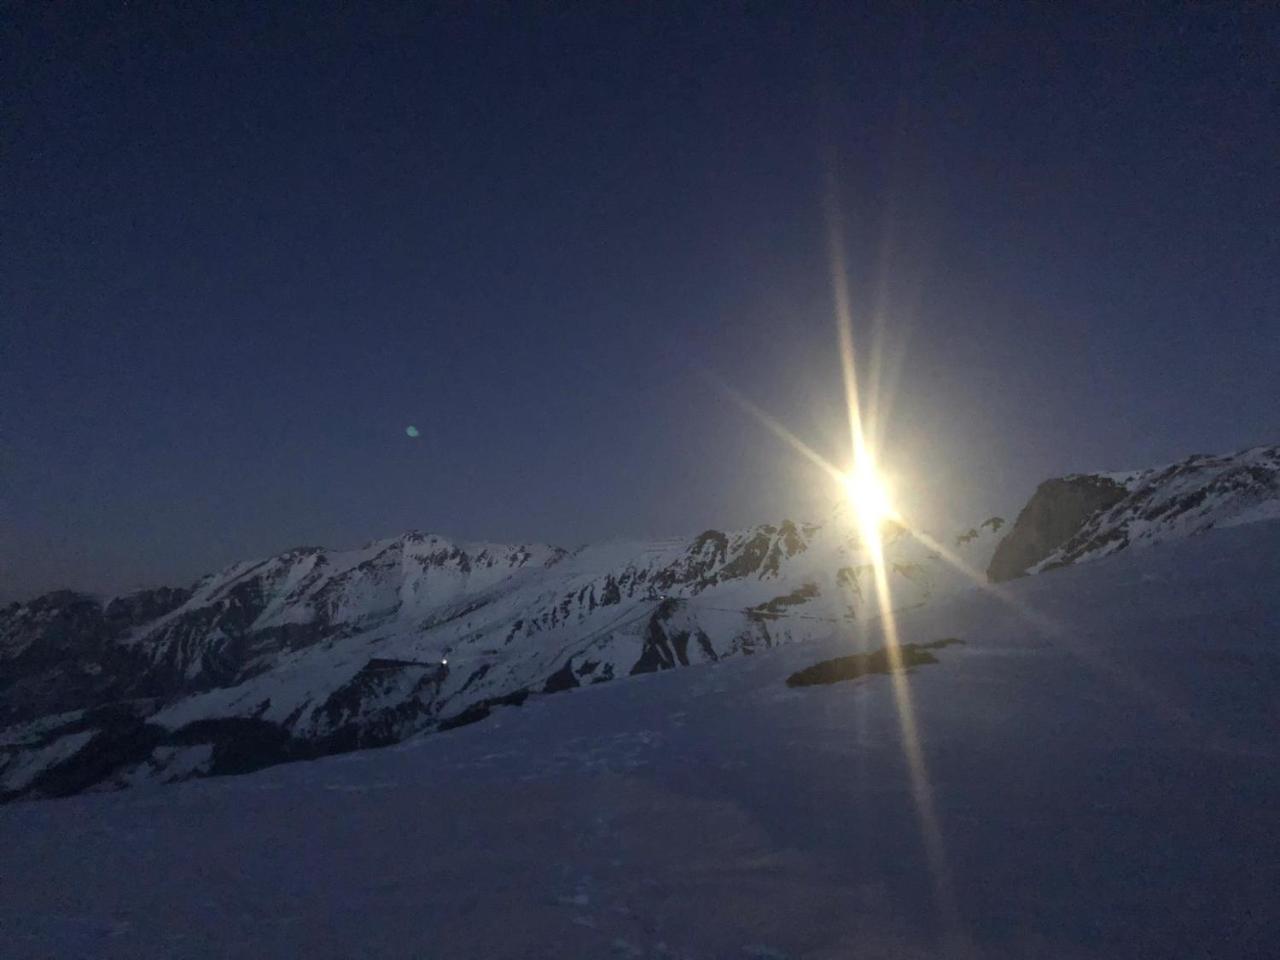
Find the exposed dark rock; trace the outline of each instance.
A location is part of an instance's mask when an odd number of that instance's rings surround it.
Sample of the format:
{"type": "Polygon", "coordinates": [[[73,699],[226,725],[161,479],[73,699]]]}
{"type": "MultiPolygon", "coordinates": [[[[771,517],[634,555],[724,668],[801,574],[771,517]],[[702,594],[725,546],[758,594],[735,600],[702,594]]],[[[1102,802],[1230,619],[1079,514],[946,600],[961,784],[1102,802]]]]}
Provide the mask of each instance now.
{"type": "Polygon", "coordinates": [[[605,663],[602,668],[593,675],[591,681],[592,684],[604,683],[614,679],[614,665],[611,663],[605,663]]]}
{"type": "Polygon", "coordinates": [[[611,574],[606,579],[599,603],[603,606],[615,605],[621,602],[621,592],[618,583],[611,574]]]}
{"type": "Polygon", "coordinates": [[[710,529],[700,534],[692,543],[688,549],[689,555],[709,555],[719,562],[723,562],[728,546],[728,536],[721,531],[710,529]]]}
{"type": "Polygon", "coordinates": [[[1048,480],[1041,484],[1018,516],[1011,531],[998,545],[987,571],[988,577],[992,582],[1006,581],[1023,575],[1032,567],[1065,543],[1095,514],[1114,505],[1126,496],[1126,488],[1117,482],[1099,476],[1080,476],[1048,480]]]}
{"type": "Polygon", "coordinates": [[[97,732],[87,744],[63,762],[44,771],[19,795],[37,797],[59,797],[72,795],[98,785],[117,770],[145,761],[156,747],[163,743],[168,733],[164,728],[148,723],[127,712],[122,712],[108,720],[99,717],[97,732]]]}
{"type": "Polygon", "coordinates": [[[669,599],[663,601],[647,623],[644,643],[640,657],[630,670],[631,676],[669,668],[675,665],[675,658],[664,627],[664,622],[679,601],[674,599],[669,599]]]}
{"type": "Polygon", "coordinates": [[[819,596],[821,592],[815,583],[804,583],[790,593],[774,598],[764,603],[759,604],[749,609],[749,615],[754,613],[766,617],[775,618],[783,614],[786,608],[790,606],[801,605],[819,596]]]}
{"type": "MultiPolygon", "coordinates": [[[[174,732],[164,739],[167,744],[194,746],[204,744],[212,745],[212,760],[208,773],[215,776],[245,773],[275,764],[314,756],[317,752],[313,746],[295,740],[283,727],[257,718],[225,717],[196,721],[174,732]]],[[[332,749],[325,752],[340,752],[332,749]]]]}
{"type": "Polygon", "coordinates": [[[323,729],[331,731],[324,739],[330,744],[342,744],[344,749],[387,745],[423,726],[432,714],[440,686],[448,676],[448,666],[443,664],[374,657],[348,683],[333,692],[319,709],[318,714],[324,721],[323,729]]]}
{"type": "Polygon", "coordinates": [[[484,678],[492,667],[489,663],[484,663],[474,670],[472,672],[459,690],[459,694],[464,693],[471,685],[484,678]]]}
{"type": "Polygon", "coordinates": [[[690,640],[694,641],[709,659],[718,659],[706,634],[699,628],[671,627],[670,622],[674,613],[683,601],[678,598],[668,598],[660,603],[659,607],[650,617],[646,627],[641,656],[631,668],[630,674],[634,675],[668,669],[678,665],[689,666],[688,645],[690,640]]]}
{"type": "Polygon", "coordinates": [[[804,551],[807,545],[800,535],[794,523],[789,520],[784,520],[778,529],[777,537],[761,565],[761,575],[769,574],[776,576],[779,572],[783,560],[804,551]]]}
{"type": "Polygon", "coordinates": [[[237,717],[204,719],[172,731],[147,721],[130,705],[121,704],[96,710],[50,732],[41,742],[48,743],[88,729],[95,733],[78,751],[42,773],[23,789],[0,797],[0,801],[25,797],[59,797],[72,795],[107,783],[114,774],[149,761],[161,747],[211,746],[210,763],[199,775],[212,776],[244,773],[274,764],[342,751],[341,744],[298,741],[281,726],[261,719],[237,717]]]}
{"type": "Polygon", "coordinates": [[[571,661],[567,661],[560,669],[546,679],[543,689],[543,693],[554,693],[577,687],[581,684],[573,670],[571,661]]]}
{"type": "Polygon", "coordinates": [[[529,695],[529,691],[524,688],[503,696],[488,699],[474,704],[457,714],[439,721],[436,729],[444,731],[480,721],[489,716],[493,707],[503,705],[519,706],[523,704],[529,695]]]}
{"type": "Polygon", "coordinates": [[[104,609],[104,621],[116,636],[136,626],[148,623],[176,609],[191,597],[191,589],[162,587],[157,589],[145,590],[111,600],[104,609]]]}
{"type": "Polygon", "coordinates": [[[769,524],[760,527],[755,535],[745,543],[739,554],[723,566],[719,572],[719,579],[732,579],[746,576],[761,569],[765,561],[777,530],[769,524]]]}
{"type": "Polygon", "coordinates": [[[786,685],[796,687],[831,684],[873,674],[882,674],[938,662],[930,651],[963,642],[955,638],[947,638],[923,644],[908,643],[898,646],[896,658],[888,648],[826,660],[794,673],[787,678],[786,685]]]}
{"type": "Polygon", "coordinates": [[[58,591],[0,612],[0,655],[6,654],[0,674],[0,726],[23,722],[42,716],[93,707],[134,695],[130,691],[137,677],[149,667],[146,651],[120,643],[118,638],[133,624],[129,617],[120,613],[110,622],[97,599],[69,591],[58,591]]]}

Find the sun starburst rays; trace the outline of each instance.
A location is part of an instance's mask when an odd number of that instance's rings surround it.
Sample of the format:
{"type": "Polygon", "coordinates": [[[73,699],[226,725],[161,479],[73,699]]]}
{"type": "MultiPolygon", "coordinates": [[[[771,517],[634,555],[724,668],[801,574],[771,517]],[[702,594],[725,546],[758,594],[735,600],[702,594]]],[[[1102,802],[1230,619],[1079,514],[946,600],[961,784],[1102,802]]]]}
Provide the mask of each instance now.
{"type": "MultiPolygon", "coordinates": [[[[917,527],[896,500],[880,466],[878,455],[883,452],[884,429],[906,352],[906,331],[899,326],[890,328],[883,289],[872,324],[869,357],[859,357],[854,335],[853,313],[838,206],[832,178],[826,206],[830,279],[851,460],[851,467],[842,470],[781,422],[712,372],[703,370],[734,402],[832,482],[849,508],[866,564],[872,572],[875,607],[866,632],[852,639],[865,645],[867,632],[879,632],[889,661],[894,704],[912,801],[917,815],[924,855],[934,886],[936,905],[949,949],[962,956],[971,952],[952,885],[942,825],[938,812],[908,675],[905,671],[885,549],[885,524],[893,523],[936,558],[953,568],[1018,615],[1031,629],[1056,642],[1147,707],[1169,715],[1192,729],[1196,721],[1156,694],[1140,680],[1073,643],[1072,631],[1036,610],[1003,585],[990,583],[984,571],[969,566],[960,555],[917,527]]],[[[865,699],[858,704],[857,715],[867,708],[865,699]]]]}
{"type": "MultiPolygon", "coordinates": [[[[877,397],[871,397],[865,412],[870,415],[870,429],[864,419],[864,409],[860,394],[848,280],[845,265],[843,234],[833,176],[829,181],[826,207],[830,275],[854,467],[845,480],[846,490],[855,510],[862,541],[871,561],[877,605],[888,658],[901,739],[927,862],[933,879],[938,910],[949,940],[959,939],[960,925],[951,885],[947,858],[908,680],[903,664],[881,534],[885,519],[903,520],[891,504],[888,492],[879,473],[871,444],[878,435],[875,419],[877,397]]],[[[877,322],[876,353],[883,351],[882,316],[877,322]]],[[[872,375],[872,383],[880,383],[878,375],[872,375]]]]}

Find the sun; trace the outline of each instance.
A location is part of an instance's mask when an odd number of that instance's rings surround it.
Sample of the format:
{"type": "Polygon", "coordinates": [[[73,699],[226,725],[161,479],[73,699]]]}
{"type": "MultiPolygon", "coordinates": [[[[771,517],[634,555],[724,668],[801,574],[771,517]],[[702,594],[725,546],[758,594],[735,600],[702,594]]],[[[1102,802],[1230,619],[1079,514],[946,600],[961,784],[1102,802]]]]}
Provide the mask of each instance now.
{"type": "Polygon", "coordinates": [[[846,496],[857,514],[860,526],[868,534],[878,533],[884,521],[890,518],[894,513],[885,481],[869,457],[861,457],[852,471],[844,475],[843,483],[846,496]]]}

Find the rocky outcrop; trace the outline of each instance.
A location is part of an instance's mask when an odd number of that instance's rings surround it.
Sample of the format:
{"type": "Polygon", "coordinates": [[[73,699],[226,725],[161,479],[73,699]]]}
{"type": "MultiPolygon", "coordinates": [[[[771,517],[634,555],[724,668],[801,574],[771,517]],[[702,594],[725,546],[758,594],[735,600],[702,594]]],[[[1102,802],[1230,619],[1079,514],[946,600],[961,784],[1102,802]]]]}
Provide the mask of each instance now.
{"type": "Polygon", "coordinates": [[[1280,446],[1262,446],[1227,455],[1195,455],[1170,465],[1123,473],[1068,476],[1043,483],[1018,517],[1009,536],[998,545],[988,569],[989,579],[997,581],[1097,559],[1118,551],[1197,535],[1215,527],[1280,518],[1280,446]]]}
{"type": "Polygon", "coordinates": [[[1213,528],[1270,519],[1280,519],[1280,447],[1256,447],[1231,456],[1195,455],[1177,463],[1125,475],[1126,498],[1089,518],[1073,536],[1037,566],[1037,572],[1096,559],[1121,550],[1197,535],[1213,528]]]}
{"type": "Polygon", "coordinates": [[[988,577],[992,582],[1006,581],[1026,574],[1031,567],[1043,560],[1073,536],[1090,517],[1124,498],[1127,491],[1121,483],[1099,476],[1075,476],[1049,480],[1041,484],[1016,519],[1012,531],[998,545],[987,571],[988,577]]]}

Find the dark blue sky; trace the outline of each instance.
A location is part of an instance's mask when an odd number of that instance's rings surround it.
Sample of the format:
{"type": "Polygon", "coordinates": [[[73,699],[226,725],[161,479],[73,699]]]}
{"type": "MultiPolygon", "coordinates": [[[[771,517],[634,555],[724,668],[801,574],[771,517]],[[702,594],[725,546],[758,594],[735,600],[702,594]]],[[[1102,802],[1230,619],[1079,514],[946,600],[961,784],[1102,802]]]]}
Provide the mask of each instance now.
{"type": "Polygon", "coordinates": [[[1120,13],[1117,5],[900,5],[877,9],[763,4],[731,14],[705,5],[576,13],[424,13],[420,5],[297,6],[8,5],[4,11],[0,306],[0,597],[65,585],[93,589],[185,580],[234,560],[305,543],[345,546],[414,527],[466,537],[575,543],[613,536],[682,534],[820,511],[831,490],[699,372],[709,368],[834,459],[847,458],[823,224],[824,165],[830,157],[840,186],[859,344],[866,346],[877,304],[899,369],[884,444],[907,510],[942,528],[1016,509],[1042,477],[1071,470],[1131,467],[1278,439],[1280,432],[1280,18],[1274,8],[1203,4],[1120,13]]]}

